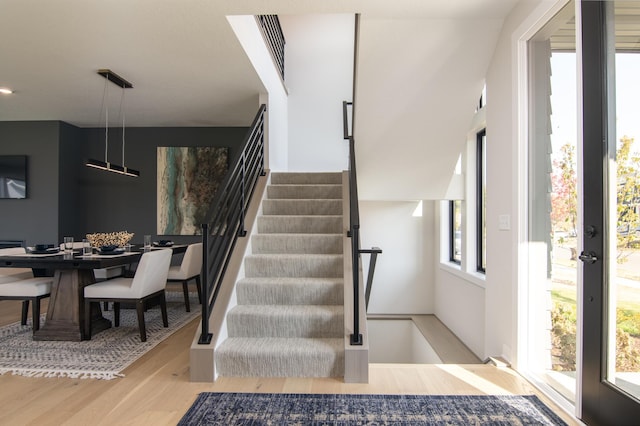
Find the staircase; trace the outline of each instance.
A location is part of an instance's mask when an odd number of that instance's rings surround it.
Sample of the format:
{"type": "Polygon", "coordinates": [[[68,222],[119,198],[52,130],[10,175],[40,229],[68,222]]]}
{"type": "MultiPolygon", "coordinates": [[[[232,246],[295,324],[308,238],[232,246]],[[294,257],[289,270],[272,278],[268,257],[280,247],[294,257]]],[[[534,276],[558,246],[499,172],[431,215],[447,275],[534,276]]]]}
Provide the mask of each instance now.
{"type": "Polygon", "coordinates": [[[227,313],[228,338],[216,349],[216,368],[219,376],[290,377],[340,377],[344,374],[343,263],[342,173],[272,173],[266,196],[262,204],[262,215],[258,217],[257,233],[252,236],[252,254],[244,257],[245,277],[236,283],[237,305],[227,313]]]}

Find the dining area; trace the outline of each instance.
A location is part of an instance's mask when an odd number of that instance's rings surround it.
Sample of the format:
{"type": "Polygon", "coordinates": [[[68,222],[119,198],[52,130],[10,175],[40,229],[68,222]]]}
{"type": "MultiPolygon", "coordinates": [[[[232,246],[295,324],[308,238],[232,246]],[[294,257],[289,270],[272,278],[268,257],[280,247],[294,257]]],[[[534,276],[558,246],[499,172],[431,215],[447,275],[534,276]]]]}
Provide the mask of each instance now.
{"type": "Polygon", "coordinates": [[[166,293],[167,283],[177,282],[182,285],[186,312],[191,311],[189,283],[195,283],[200,302],[200,271],[202,267],[202,243],[176,244],[169,240],[152,241],[151,235],[145,235],[143,244],[131,244],[132,233],[122,232],[86,234],[82,241],[74,241],[74,237],[64,237],[61,244],[40,244],[24,247],[0,248],[0,300],[17,300],[22,302],[21,321],[22,326],[27,325],[29,304],[32,312],[31,326],[33,341],[64,341],[77,342],[89,340],[97,334],[112,327],[119,327],[121,309],[136,311],[140,343],[147,340],[145,313],[150,310],[157,309],[161,310],[163,327],[168,327],[166,293]],[[41,320],[41,302],[48,299],[45,319],[41,320]],[[104,318],[105,309],[112,309],[111,319],[104,318]]]}

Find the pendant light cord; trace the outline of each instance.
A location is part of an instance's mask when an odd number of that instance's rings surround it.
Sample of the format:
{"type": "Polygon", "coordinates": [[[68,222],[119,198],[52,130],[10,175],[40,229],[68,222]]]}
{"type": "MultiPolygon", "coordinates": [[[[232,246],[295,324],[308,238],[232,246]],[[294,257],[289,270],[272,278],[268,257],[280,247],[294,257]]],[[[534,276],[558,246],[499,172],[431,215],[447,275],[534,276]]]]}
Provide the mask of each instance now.
{"type": "Polygon", "coordinates": [[[108,86],[109,80],[105,78],[105,84],[103,90],[102,101],[100,113],[100,117],[102,116],[102,112],[105,111],[105,154],[104,158],[105,163],[107,163],[108,153],[108,107],[107,103],[108,99],[108,86]]]}
{"type": "Polygon", "coordinates": [[[120,104],[120,109],[119,113],[122,117],[122,165],[126,170],[125,161],[125,112],[123,107],[124,103],[125,93],[125,87],[123,86],[122,88],[120,104]]]}

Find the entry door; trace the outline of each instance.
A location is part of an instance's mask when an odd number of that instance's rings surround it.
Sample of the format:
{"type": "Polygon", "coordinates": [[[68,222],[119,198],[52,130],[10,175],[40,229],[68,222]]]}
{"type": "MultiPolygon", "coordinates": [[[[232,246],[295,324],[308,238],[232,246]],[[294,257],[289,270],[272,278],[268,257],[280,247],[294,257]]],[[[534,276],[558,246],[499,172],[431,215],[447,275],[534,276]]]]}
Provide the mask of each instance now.
{"type": "Polygon", "coordinates": [[[612,425],[640,425],[640,347],[640,271],[640,166],[640,118],[640,1],[583,1],[581,5],[582,25],[583,131],[583,249],[579,257],[583,263],[582,390],[582,418],[587,424],[612,425]],[[635,75],[628,73],[638,65],[635,75]]]}

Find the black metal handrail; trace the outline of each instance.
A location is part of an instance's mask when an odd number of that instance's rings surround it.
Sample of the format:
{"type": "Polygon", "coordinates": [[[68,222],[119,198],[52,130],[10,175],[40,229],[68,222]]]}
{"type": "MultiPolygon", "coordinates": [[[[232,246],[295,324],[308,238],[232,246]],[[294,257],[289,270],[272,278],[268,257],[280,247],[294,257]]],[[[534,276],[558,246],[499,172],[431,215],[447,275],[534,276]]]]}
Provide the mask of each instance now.
{"type": "MultiPolygon", "coordinates": [[[[371,256],[365,294],[365,312],[368,307],[377,257],[383,251],[379,248],[375,247],[369,250],[360,250],[360,230],[355,151],[355,141],[354,137],[355,121],[354,102],[343,101],[343,129],[344,139],[349,141],[349,197],[350,223],[348,235],[351,239],[352,270],[353,288],[353,333],[350,337],[350,345],[363,345],[363,338],[360,332],[360,294],[359,289],[361,261],[361,254],[368,252],[371,256]]],[[[360,14],[355,14],[353,81],[353,98],[355,102],[357,81],[359,38],[360,14]]]]}
{"type": "Polygon", "coordinates": [[[277,15],[257,15],[257,18],[263,31],[263,34],[281,77],[284,81],[284,59],[285,61],[284,51],[286,43],[280,22],[277,15]]]}
{"type": "Polygon", "coordinates": [[[353,288],[353,333],[350,337],[350,345],[363,345],[363,338],[360,332],[360,291],[359,287],[360,281],[361,254],[371,254],[365,293],[365,307],[368,307],[372,286],[376,263],[378,254],[382,253],[381,249],[377,247],[369,249],[360,249],[360,226],[355,151],[355,140],[349,129],[349,121],[348,106],[353,107],[353,103],[344,101],[343,104],[343,124],[344,138],[349,141],[349,200],[350,222],[348,235],[351,239],[352,270],[353,288]]]}
{"type": "Polygon", "coordinates": [[[360,331],[360,303],[359,284],[360,278],[359,274],[360,264],[360,244],[359,231],[360,227],[359,218],[355,153],[354,140],[353,136],[349,136],[349,201],[350,217],[349,236],[351,240],[352,269],[353,289],[353,332],[350,337],[350,345],[363,345],[363,337],[360,331]]]}
{"type": "Polygon", "coordinates": [[[262,104],[238,152],[232,162],[224,181],[216,195],[207,216],[208,221],[202,225],[203,259],[203,268],[201,273],[202,291],[202,316],[201,333],[198,344],[209,344],[213,336],[209,329],[209,319],[214,308],[229,261],[238,237],[244,237],[246,233],[244,221],[247,208],[259,177],[264,175],[264,121],[266,106],[262,104]]]}
{"type": "Polygon", "coordinates": [[[373,280],[377,258],[377,255],[382,253],[382,250],[378,247],[373,247],[370,249],[360,249],[359,252],[361,254],[369,254],[371,255],[367,280],[365,291],[365,307],[368,309],[373,280]]]}

